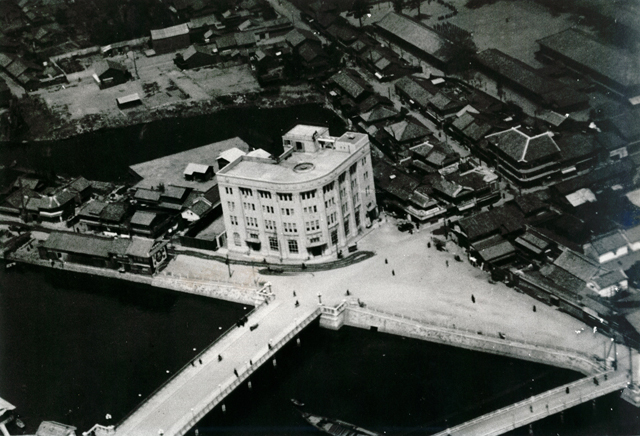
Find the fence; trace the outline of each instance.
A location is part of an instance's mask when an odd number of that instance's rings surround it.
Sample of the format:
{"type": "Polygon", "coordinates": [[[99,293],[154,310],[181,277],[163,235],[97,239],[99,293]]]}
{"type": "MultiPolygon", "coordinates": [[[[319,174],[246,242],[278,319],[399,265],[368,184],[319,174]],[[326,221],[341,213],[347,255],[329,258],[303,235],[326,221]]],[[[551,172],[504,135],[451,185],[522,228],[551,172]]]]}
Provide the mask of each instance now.
{"type": "MultiPolygon", "coordinates": [[[[525,350],[550,353],[564,357],[574,358],[576,361],[580,361],[595,369],[600,367],[599,362],[604,360],[595,355],[582,352],[578,350],[568,348],[518,340],[507,339],[491,333],[487,333],[477,330],[472,330],[458,327],[453,324],[438,323],[434,321],[422,320],[398,314],[377,309],[350,307],[349,311],[355,313],[360,313],[366,315],[374,315],[386,317],[393,321],[402,320],[408,321],[420,327],[430,327],[443,333],[452,334],[461,337],[465,337],[491,345],[496,345],[502,348],[510,347],[514,350],[525,350]]],[[[488,346],[480,346],[479,348],[491,352],[495,350],[488,346]]],[[[351,302],[352,307],[357,303],[351,302]]],[[[417,337],[419,340],[423,337],[417,337]]]]}
{"type": "Polygon", "coordinates": [[[250,376],[255,369],[259,368],[262,364],[273,356],[279,349],[320,315],[320,307],[294,326],[292,330],[279,340],[274,343],[270,349],[267,349],[265,353],[255,361],[253,365],[249,367],[225,387],[219,387],[215,392],[217,392],[198,413],[193,414],[185,423],[181,424],[175,434],[181,436],[185,434],[190,429],[208,413],[223,399],[250,376]]]}

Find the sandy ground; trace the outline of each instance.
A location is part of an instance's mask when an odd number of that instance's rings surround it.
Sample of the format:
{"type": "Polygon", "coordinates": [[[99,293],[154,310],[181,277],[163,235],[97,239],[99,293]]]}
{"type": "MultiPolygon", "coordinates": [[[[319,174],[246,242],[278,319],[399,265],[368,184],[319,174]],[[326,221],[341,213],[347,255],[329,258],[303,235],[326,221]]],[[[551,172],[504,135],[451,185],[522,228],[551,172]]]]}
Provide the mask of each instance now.
{"type": "Polygon", "coordinates": [[[232,279],[229,278],[227,266],[222,263],[180,256],[166,268],[173,273],[225,281],[236,281],[244,287],[256,281],[270,282],[278,300],[293,300],[293,290],[301,302],[317,301],[320,292],[323,304],[336,305],[346,299],[363,301],[368,307],[447,326],[494,334],[500,332],[515,340],[570,348],[601,356],[609,339],[599,334],[594,335],[585,323],[501,284],[490,284],[486,273],[470,265],[467,261],[457,262],[453,256],[461,250],[452,243],[448,243],[449,252],[441,252],[427,246],[433,235],[425,228],[412,235],[398,231],[394,220],[389,219],[358,242],[359,249],[376,251],[377,255],[365,261],[348,267],[325,272],[303,273],[293,276],[260,276],[256,268],[232,265],[232,279]],[[351,295],[345,296],[348,289],[351,295]]]}

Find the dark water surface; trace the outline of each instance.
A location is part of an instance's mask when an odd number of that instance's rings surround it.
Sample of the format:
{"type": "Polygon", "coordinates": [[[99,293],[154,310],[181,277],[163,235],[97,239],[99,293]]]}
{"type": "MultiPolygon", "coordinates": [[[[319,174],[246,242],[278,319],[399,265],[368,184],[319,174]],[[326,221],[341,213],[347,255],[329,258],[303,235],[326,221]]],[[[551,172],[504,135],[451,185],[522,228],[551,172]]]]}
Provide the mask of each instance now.
{"type": "Polygon", "coordinates": [[[332,112],[316,104],[308,104],[276,109],[260,109],[252,108],[232,109],[213,114],[181,119],[168,119],[140,125],[91,133],[60,141],[46,141],[23,144],[0,144],[0,164],[8,165],[15,161],[21,166],[35,169],[45,174],[52,172],[67,175],[82,175],[88,179],[117,182],[126,180],[128,167],[134,164],[215,142],[238,136],[254,148],[263,148],[271,153],[282,151],[281,135],[298,123],[304,123],[330,126],[331,135],[341,135],[344,131],[344,122],[332,112]]]}
{"type": "Polygon", "coordinates": [[[143,285],[69,272],[22,265],[7,271],[0,264],[0,396],[15,405],[33,434],[42,420],[51,420],[73,424],[84,432],[96,423],[110,423],[104,419],[107,412],[113,416],[111,423],[117,422],[180,368],[238,320],[251,307],[185,294],[179,294],[143,285]]]}

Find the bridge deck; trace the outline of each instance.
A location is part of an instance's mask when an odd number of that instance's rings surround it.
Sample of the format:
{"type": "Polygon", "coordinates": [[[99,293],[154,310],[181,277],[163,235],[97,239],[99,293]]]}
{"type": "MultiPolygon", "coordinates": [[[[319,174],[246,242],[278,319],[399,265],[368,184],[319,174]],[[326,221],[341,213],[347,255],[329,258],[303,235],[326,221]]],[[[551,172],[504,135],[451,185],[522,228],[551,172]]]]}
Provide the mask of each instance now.
{"type": "Polygon", "coordinates": [[[225,397],[304,327],[320,315],[319,306],[311,302],[295,307],[292,301],[275,301],[260,307],[252,313],[246,325],[231,330],[206,351],[202,358],[203,363],[196,362],[194,367],[190,365],[153,395],[115,429],[115,435],[157,436],[161,429],[165,435],[182,435],[202,417],[225,397]],[[259,327],[251,331],[249,327],[257,323],[259,327]],[[218,362],[218,355],[222,355],[223,360],[218,362]],[[238,371],[238,377],[234,373],[234,369],[238,371]],[[251,359],[254,365],[248,365],[251,359]]]}
{"type": "Polygon", "coordinates": [[[438,433],[433,436],[452,436],[461,435],[494,436],[502,434],[588,401],[626,387],[628,381],[628,373],[622,370],[603,372],[595,376],[589,376],[572,383],[550,390],[541,394],[498,410],[438,433]],[[593,381],[597,378],[597,384],[593,381]]]}

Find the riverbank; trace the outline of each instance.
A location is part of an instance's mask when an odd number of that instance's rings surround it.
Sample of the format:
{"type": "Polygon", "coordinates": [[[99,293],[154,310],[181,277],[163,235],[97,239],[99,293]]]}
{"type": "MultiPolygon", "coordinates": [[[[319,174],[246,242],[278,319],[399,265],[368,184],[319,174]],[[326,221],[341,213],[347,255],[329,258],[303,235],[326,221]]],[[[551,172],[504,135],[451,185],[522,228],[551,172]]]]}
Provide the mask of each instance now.
{"type": "MultiPolygon", "coordinates": [[[[326,108],[330,107],[325,96],[311,87],[311,86],[288,89],[263,89],[256,92],[240,95],[227,95],[205,100],[193,99],[181,100],[167,104],[151,107],[144,104],[128,109],[118,109],[86,114],[78,118],[71,116],[63,116],[60,112],[51,110],[41,101],[32,101],[25,104],[24,114],[28,129],[16,138],[17,141],[48,141],[63,140],[87,133],[146,124],[159,120],[186,118],[212,114],[231,109],[249,108],[266,109],[283,108],[306,104],[319,104],[326,108]]],[[[6,142],[9,138],[0,138],[6,142]]]]}

